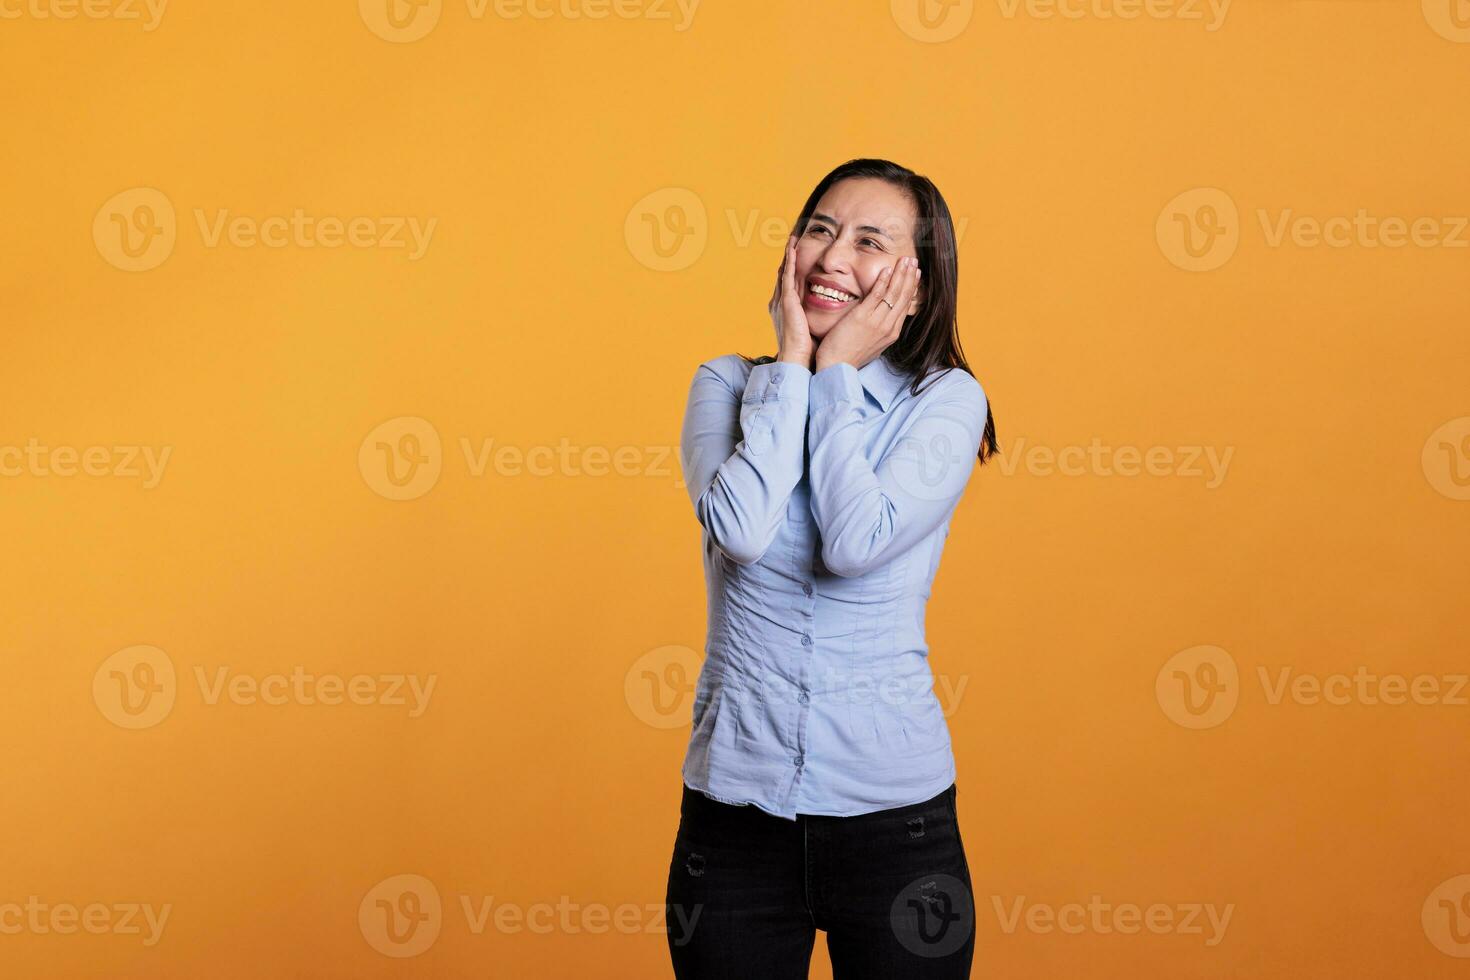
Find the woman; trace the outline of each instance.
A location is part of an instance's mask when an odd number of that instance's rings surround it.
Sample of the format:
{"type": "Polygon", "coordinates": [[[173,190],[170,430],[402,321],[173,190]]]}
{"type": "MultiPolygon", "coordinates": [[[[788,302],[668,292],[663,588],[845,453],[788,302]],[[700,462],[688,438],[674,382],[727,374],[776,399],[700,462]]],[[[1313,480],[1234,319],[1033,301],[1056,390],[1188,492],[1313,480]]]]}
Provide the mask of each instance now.
{"type": "Polygon", "coordinates": [[[956,812],[955,768],[945,718],[933,691],[923,627],[925,607],[953,512],[973,467],[997,450],[987,398],[965,362],[956,333],[957,258],[951,215],[932,181],[885,160],[853,160],[829,173],[810,195],[788,240],[770,307],[779,345],[775,358],[728,355],[700,364],[693,378],[680,441],[686,483],[701,525],[709,601],[706,658],[696,686],[679,826],[667,887],[669,946],[679,980],[805,978],[817,929],[825,931],[836,980],[968,977],[973,953],[973,901],[956,812]]]}

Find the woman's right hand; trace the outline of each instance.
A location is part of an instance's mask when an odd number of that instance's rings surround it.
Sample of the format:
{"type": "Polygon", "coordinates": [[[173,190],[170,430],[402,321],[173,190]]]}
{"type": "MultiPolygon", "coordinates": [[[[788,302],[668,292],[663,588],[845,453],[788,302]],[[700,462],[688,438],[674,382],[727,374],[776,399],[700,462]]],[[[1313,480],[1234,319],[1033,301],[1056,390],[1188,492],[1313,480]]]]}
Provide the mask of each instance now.
{"type": "Polygon", "coordinates": [[[779,352],[776,360],[800,364],[813,370],[816,345],[811,335],[795,280],[796,250],[796,235],[790,235],[787,240],[785,255],[779,270],[769,309],[779,342],[779,352]]]}

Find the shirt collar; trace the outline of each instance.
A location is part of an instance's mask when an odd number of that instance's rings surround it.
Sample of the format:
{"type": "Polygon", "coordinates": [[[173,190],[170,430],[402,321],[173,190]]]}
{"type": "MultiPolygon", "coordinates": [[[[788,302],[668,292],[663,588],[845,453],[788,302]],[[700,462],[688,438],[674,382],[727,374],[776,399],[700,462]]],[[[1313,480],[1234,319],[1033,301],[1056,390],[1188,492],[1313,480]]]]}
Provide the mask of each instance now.
{"type": "Polygon", "coordinates": [[[880,354],[862,367],[858,372],[859,380],[867,392],[873,396],[886,413],[906,381],[905,377],[892,367],[885,356],[880,354]]]}

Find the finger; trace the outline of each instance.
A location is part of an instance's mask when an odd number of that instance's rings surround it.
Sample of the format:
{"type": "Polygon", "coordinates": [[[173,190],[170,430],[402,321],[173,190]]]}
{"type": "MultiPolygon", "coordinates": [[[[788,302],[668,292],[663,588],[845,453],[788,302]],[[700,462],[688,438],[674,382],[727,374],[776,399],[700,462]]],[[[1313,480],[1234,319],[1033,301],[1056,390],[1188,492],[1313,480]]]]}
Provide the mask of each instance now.
{"type": "Polygon", "coordinates": [[[782,281],[784,294],[791,300],[796,300],[795,273],[795,235],[788,237],[783,264],[782,281]]]}
{"type": "Polygon", "coordinates": [[[853,313],[865,318],[881,320],[882,315],[886,308],[882,303],[892,278],[892,267],[886,267],[881,270],[873,288],[858,304],[853,313]]]}
{"type": "Polygon", "coordinates": [[[891,334],[899,331],[917,287],[918,267],[916,261],[913,265],[904,264],[891,283],[888,299],[891,306],[883,323],[885,332],[891,334]]]}
{"type": "Polygon", "coordinates": [[[880,325],[886,329],[891,324],[893,316],[904,308],[901,302],[905,283],[909,273],[901,258],[900,262],[893,267],[893,271],[885,285],[882,294],[885,304],[881,311],[880,325]]]}
{"type": "Polygon", "coordinates": [[[901,301],[896,308],[896,312],[905,313],[917,292],[920,271],[917,258],[912,258],[899,285],[900,297],[901,301]]]}
{"type": "Polygon", "coordinates": [[[886,297],[897,306],[899,300],[904,299],[912,283],[916,266],[910,266],[905,258],[900,260],[895,273],[889,281],[886,297]]]}

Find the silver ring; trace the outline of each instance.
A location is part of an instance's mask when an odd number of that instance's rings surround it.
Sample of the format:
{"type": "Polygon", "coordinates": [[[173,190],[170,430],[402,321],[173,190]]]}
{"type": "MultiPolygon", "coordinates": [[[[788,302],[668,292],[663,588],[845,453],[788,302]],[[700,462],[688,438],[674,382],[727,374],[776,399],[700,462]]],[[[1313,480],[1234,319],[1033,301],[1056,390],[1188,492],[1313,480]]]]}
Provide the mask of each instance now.
{"type": "Polygon", "coordinates": [[[889,305],[891,309],[895,309],[894,305],[885,298],[880,298],[880,301],[885,303],[889,305]]]}

